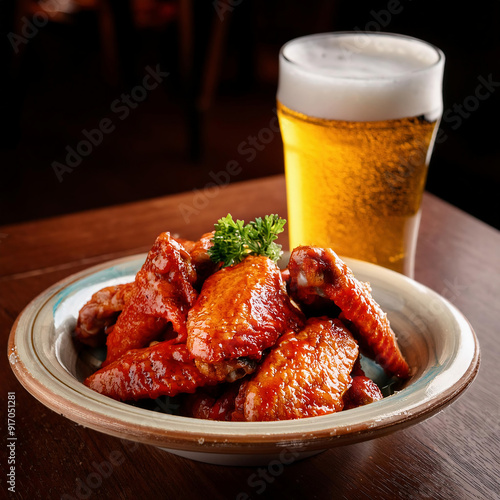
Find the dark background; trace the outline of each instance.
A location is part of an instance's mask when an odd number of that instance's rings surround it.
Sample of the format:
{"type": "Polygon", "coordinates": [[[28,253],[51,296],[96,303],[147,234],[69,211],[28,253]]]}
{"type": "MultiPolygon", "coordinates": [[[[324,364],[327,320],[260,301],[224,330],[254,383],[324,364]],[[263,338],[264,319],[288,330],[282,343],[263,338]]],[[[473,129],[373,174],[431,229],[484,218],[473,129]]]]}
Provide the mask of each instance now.
{"type": "Polygon", "coordinates": [[[40,17],[39,4],[28,0],[17,2],[0,0],[0,91],[0,225],[191,190],[203,190],[211,181],[232,182],[284,172],[280,134],[272,133],[277,82],[279,49],[284,42],[299,35],[332,30],[358,30],[399,32],[427,40],[445,51],[444,114],[429,172],[427,189],[492,225],[500,229],[500,144],[498,118],[500,109],[500,0],[468,4],[411,0],[347,1],[228,0],[192,1],[192,31],[182,29],[181,2],[156,2],[152,0],[87,0],[71,13],[40,17]],[[82,130],[92,131],[107,117],[113,126],[71,172],[63,172],[58,180],[52,163],[66,163],[67,147],[75,149],[85,138],[82,130]],[[112,104],[141,85],[148,67],[170,73],[155,90],[135,94],[143,99],[118,115],[112,104]],[[214,89],[203,106],[198,102],[211,67],[216,70],[214,89]],[[220,57],[220,64],[209,65],[213,36],[224,36],[220,49],[213,52],[220,57]],[[491,89],[476,98],[476,88],[487,80],[491,89]],[[229,162],[238,162],[237,173],[223,174],[229,162]],[[44,25],[30,29],[28,21],[44,25]],[[181,34],[188,44],[179,44],[181,34]]]}

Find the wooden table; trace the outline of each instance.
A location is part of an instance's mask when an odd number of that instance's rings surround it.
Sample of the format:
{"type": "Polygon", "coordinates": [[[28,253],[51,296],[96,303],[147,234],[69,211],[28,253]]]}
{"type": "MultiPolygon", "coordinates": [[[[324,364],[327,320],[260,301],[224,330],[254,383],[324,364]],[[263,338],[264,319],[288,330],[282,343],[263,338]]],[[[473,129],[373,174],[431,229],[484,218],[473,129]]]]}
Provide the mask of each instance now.
{"type": "MultiPolygon", "coordinates": [[[[101,499],[134,498],[261,498],[278,495],[283,498],[402,499],[494,499],[500,494],[500,336],[500,233],[470,216],[430,195],[425,195],[417,256],[416,279],[445,296],[468,317],[478,336],[482,353],[481,367],[477,379],[461,398],[436,416],[420,424],[379,439],[330,450],[311,458],[291,464],[277,474],[262,467],[226,467],[193,462],[150,447],[119,440],[79,426],[44,407],[22,388],[13,375],[5,355],[1,361],[3,453],[6,449],[6,411],[9,392],[15,396],[17,442],[15,459],[16,499],[97,498],[101,499]],[[112,468],[101,468],[103,462],[113,463],[112,468]]],[[[230,211],[235,217],[247,220],[269,213],[286,214],[284,178],[279,176],[131,204],[22,224],[0,227],[0,332],[4,346],[15,318],[32,298],[59,279],[97,263],[148,250],[158,233],[167,230],[193,240],[212,228],[215,220],[230,211]]],[[[2,458],[2,491],[7,492],[7,462],[2,458]]]]}

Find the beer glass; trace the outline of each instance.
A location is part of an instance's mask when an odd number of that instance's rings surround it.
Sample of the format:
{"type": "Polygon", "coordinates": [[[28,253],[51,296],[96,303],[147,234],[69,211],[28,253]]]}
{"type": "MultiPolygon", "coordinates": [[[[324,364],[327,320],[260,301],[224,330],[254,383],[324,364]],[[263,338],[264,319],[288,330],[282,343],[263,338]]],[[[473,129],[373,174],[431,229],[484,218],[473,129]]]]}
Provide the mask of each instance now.
{"type": "Polygon", "coordinates": [[[288,42],[281,48],[277,108],[284,148],[290,242],[290,249],[300,245],[313,245],[331,248],[340,255],[372,262],[412,276],[422,198],[430,156],[442,110],[442,78],[445,58],[442,52],[431,44],[403,35],[380,33],[339,32],[306,36],[288,42]]]}

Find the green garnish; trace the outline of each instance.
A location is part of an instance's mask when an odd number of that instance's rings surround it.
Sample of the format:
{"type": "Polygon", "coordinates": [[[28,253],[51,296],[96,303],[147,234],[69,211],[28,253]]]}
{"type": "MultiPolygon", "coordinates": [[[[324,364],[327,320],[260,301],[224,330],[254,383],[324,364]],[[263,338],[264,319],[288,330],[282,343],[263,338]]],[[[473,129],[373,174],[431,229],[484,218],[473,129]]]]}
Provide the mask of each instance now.
{"type": "Polygon", "coordinates": [[[280,218],[277,214],[267,215],[263,219],[259,217],[253,221],[245,225],[243,220],[238,220],[234,221],[230,213],[227,216],[219,219],[215,226],[215,233],[212,239],[213,246],[209,248],[208,253],[211,259],[216,262],[224,262],[224,268],[240,262],[249,255],[260,255],[267,256],[276,263],[282,255],[281,245],[274,242],[283,230],[286,220],[280,218]]]}

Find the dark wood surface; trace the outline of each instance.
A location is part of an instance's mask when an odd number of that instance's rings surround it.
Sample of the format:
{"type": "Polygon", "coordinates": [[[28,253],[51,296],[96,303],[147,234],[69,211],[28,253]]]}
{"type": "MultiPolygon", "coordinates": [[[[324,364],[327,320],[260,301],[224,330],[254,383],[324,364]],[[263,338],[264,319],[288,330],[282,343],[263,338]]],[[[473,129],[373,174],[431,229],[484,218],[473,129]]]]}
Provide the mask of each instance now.
{"type": "MultiPolygon", "coordinates": [[[[476,331],[481,347],[481,367],[477,379],[461,398],[434,417],[408,429],[375,440],[330,450],[311,458],[281,468],[216,466],[190,461],[147,446],[119,440],[79,426],[41,405],[17,383],[4,354],[1,361],[2,449],[0,490],[13,499],[97,498],[101,499],[184,498],[281,498],[404,499],[497,499],[500,489],[500,350],[499,346],[500,310],[500,232],[428,194],[424,198],[422,222],[417,253],[416,279],[446,297],[465,314],[476,331]],[[8,392],[16,394],[16,494],[7,491],[6,422],[8,392]]],[[[286,214],[284,178],[280,176],[218,188],[22,224],[0,227],[0,334],[4,347],[15,318],[29,301],[57,280],[97,263],[148,250],[159,233],[165,230],[193,239],[212,228],[215,220],[228,212],[246,220],[268,213],[286,214]]],[[[280,241],[286,246],[286,235],[280,241]]]]}

